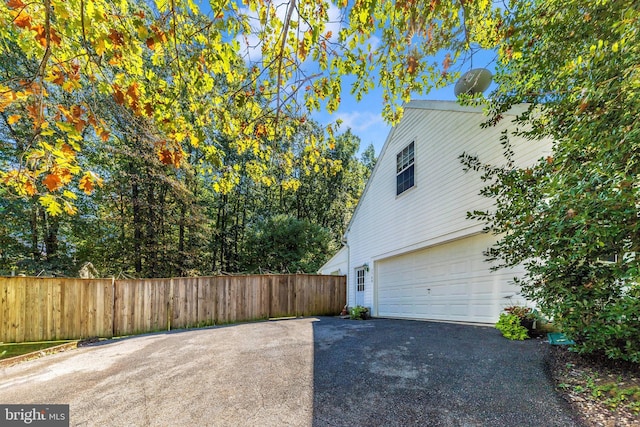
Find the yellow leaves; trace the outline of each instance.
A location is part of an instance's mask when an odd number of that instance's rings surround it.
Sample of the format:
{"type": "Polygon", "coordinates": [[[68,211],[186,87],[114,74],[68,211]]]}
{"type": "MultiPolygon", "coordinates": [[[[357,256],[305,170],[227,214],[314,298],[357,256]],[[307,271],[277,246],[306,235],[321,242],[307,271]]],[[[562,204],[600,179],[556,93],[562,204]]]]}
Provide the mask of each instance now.
{"type": "Polygon", "coordinates": [[[0,84],[0,112],[3,112],[6,108],[8,106],[14,102],[14,92],[12,91],[8,88],[0,84]]]}
{"type": "Polygon", "coordinates": [[[63,82],[61,86],[64,91],[69,92],[73,92],[73,91],[81,88],[82,87],[80,83],[80,82],[73,80],[67,80],[63,82]]]}
{"type": "Polygon", "coordinates": [[[0,182],[8,187],[13,189],[19,196],[33,196],[37,191],[31,177],[23,170],[18,170],[14,169],[7,172],[0,171],[0,182]]]}
{"type": "Polygon", "coordinates": [[[281,182],[282,189],[285,191],[294,191],[294,192],[298,190],[301,184],[299,180],[291,178],[287,179],[286,179],[281,182]]]}
{"type": "MultiPolygon", "coordinates": [[[[63,200],[51,194],[47,194],[39,197],[39,202],[45,209],[48,214],[52,216],[56,216],[62,213],[63,211],[70,215],[73,215],[77,213],[77,209],[70,200],[63,200]],[[62,204],[59,202],[62,201],[62,204]]],[[[74,194],[69,192],[70,196],[69,198],[74,199],[77,197],[74,194]]]]}
{"type": "Polygon", "coordinates": [[[103,38],[99,38],[96,42],[94,46],[95,53],[99,56],[103,56],[107,49],[105,41],[103,38]]]}
{"type": "MultiPolygon", "coordinates": [[[[264,163],[265,141],[291,136],[296,126],[287,124],[284,112],[279,123],[274,122],[265,111],[278,90],[287,91],[288,87],[279,88],[270,71],[256,68],[255,75],[248,79],[249,71],[237,52],[242,48],[231,33],[245,25],[224,17],[240,5],[219,0],[211,15],[221,20],[205,26],[203,20],[182,13],[187,9],[186,2],[178,2],[174,16],[164,15],[162,10],[151,8],[147,17],[133,1],[84,0],[82,15],[79,0],[52,0],[50,27],[46,27],[42,1],[1,0],[11,9],[2,20],[16,36],[28,60],[37,65],[44,57],[43,72],[36,79],[43,87],[11,89],[0,86],[0,111],[6,111],[8,123],[24,125],[34,142],[21,158],[28,178],[18,184],[22,193],[31,196],[53,191],[56,197],[43,198],[41,202],[51,214],[75,212],[70,203],[75,193],[92,194],[99,184],[98,178],[80,168],[82,138],[92,138],[107,142],[111,136],[105,123],[89,116],[100,112],[79,101],[82,97],[77,92],[85,88],[113,97],[116,103],[143,117],[150,134],[169,141],[150,149],[162,164],[179,167],[186,159],[180,144],[189,144],[203,151],[206,130],[219,123],[220,133],[232,140],[243,140],[249,157],[253,152],[264,163]],[[236,111],[228,111],[229,95],[248,81],[253,81],[256,92],[261,85],[263,90],[257,96],[253,91],[236,111]],[[43,56],[43,47],[48,47],[51,57],[43,56]],[[178,24],[174,33],[171,29],[172,19],[178,24]],[[51,89],[50,96],[44,92],[44,86],[51,89]],[[17,92],[25,94],[18,103],[17,92]],[[150,60],[159,67],[149,67],[150,60]],[[108,62],[118,67],[110,69],[108,62]]],[[[282,82],[289,81],[296,52],[303,58],[310,56],[319,38],[331,39],[334,35],[323,26],[300,24],[299,33],[305,32],[303,41],[292,36],[287,42],[282,82]]],[[[224,191],[230,191],[238,173],[231,171],[216,184],[224,191]]],[[[275,32],[283,30],[281,25],[269,36],[272,44],[266,54],[273,58],[275,48],[282,45],[275,32]]],[[[270,20],[279,19],[275,9],[267,2],[257,8],[266,10],[270,20]]],[[[338,100],[328,84],[324,98],[338,100]]],[[[9,74],[5,80],[16,86],[22,85],[9,74]]],[[[222,162],[219,154],[212,155],[217,168],[222,162]]],[[[304,5],[313,22],[312,5],[304,5]]],[[[366,23],[370,22],[371,13],[366,13],[366,23]]],[[[170,2],[162,1],[164,10],[170,2]]]]}
{"type": "Polygon", "coordinates": [[[68,201],[64,201],[64,211],[69,215],[74,215],[77,213],[77,209],[72,203],[68,201]]]}
{"type": "Polygon", "coordinates": [[[69,215],[73,215],[77,213],[77,208],[73,204],[71,200],[75,200],[77,196],[69,191],[65,191],[64,195],[70,200],[65,200],[55,196],[52,194],[47,194],[39,197],[39,202],[45,209],[48,214],[52,216],[56,216],[60,215],[63,211],[69,215]]]}
{"type": "MultiPolygon", "coordinates": [[[[51,0],[51,5],[55,12],[56,19],[61,19],[65,20],[69,19],[72,15],[73,11],[69,10],[74,8],[75,4],[74,4],[68,0],[51,0]],[[71,5],[68,4],[71,3],[71,5]]],[[[87,12],[87,4],[93,2],[89,2],[84,0],[85,10],[87,12]]]]}
{"type": "Polygon", "coordinates": [[[214,191],[218,193],[225,194],[229,194],[235,187],[240,181],[239,167],[235,165],[232,167],[227,167],[223,174],[215,179],[213,186],[214,191]]]}
{"type": "Polygon", "coordinates": [[[57,200],[56,197],[50,194],[45,195],[39,198],[40,205],[41,204],[51,216],[56,216],[62,213],[62,208],[60,204],[57,200]]]}

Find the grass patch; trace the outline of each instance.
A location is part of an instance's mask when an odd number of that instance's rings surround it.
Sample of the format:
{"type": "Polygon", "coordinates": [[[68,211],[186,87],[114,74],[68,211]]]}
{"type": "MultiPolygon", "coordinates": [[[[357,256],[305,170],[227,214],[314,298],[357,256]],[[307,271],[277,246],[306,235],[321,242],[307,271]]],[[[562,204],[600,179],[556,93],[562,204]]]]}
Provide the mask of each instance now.
{"type": "Polygon", "coordinates": [[[45,349],[56,346],[66,343],[71,341],[48,341],[50,342],[28,343],[20,343],[0,344],[0,360],[14,357],[45,349]]]}

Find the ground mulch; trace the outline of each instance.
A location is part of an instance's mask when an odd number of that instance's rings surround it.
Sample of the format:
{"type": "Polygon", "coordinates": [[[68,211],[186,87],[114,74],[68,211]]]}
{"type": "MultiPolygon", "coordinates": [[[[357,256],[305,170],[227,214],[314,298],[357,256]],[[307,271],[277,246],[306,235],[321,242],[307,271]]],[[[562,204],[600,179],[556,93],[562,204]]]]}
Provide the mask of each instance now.
{"type": "Polygon", "coordinates": [[[569,351],[566,346],[552,346],[550,353],[550,366],[553,379],[558,390],[566,401],[567,400],[586,426],[623,427],[640,426],[640,412],[628,403],[639,402],[635,405],[640,405],[640,397],[631,397],[625,401],[617,404],[609,400],[611,396],[604,392],[599,396],[593,391],[595,387],[615,383],[620,388],[640,387],[640,365],[624,362],[611,360],[601,356],[588,356],[569,351]]]}

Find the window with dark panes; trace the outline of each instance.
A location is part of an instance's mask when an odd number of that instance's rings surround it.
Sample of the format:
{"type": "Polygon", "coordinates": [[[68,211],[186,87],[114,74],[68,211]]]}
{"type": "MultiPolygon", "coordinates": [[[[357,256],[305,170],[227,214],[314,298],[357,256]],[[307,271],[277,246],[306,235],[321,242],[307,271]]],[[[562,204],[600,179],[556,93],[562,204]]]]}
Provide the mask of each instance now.
{"type": "Polygon", "coordinates": [[[356,270],[356,279],[357,291],[362,293],[365,289],[365,270],[364,268],[360,268],[356,270]]]}
{"type": "Polygon", "coordinates": [[[399,195],[415,185],[414,146],[414,142],[412,142],[397,154],[397,188],[396,195],[399,195]]]}

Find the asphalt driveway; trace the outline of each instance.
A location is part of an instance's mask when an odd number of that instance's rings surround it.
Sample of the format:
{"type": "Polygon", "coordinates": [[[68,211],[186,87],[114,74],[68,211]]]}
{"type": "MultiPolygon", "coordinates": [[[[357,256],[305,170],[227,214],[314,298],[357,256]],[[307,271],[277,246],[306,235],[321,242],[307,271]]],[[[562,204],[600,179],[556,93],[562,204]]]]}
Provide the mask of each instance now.
{"type": "Polygon", "coordinates": [[[437,323],[379,319],[361,322],[321,317],[246,324],[197,330],[147,335],[93,345],[0,369],[0,404],[21,403],[70,404],[71,425],[94,426],[391,426],[578,426],[562,399],[556,395],[545,371],[546,344],[539,341],[508,342],[494,328],[437,323]]]}

